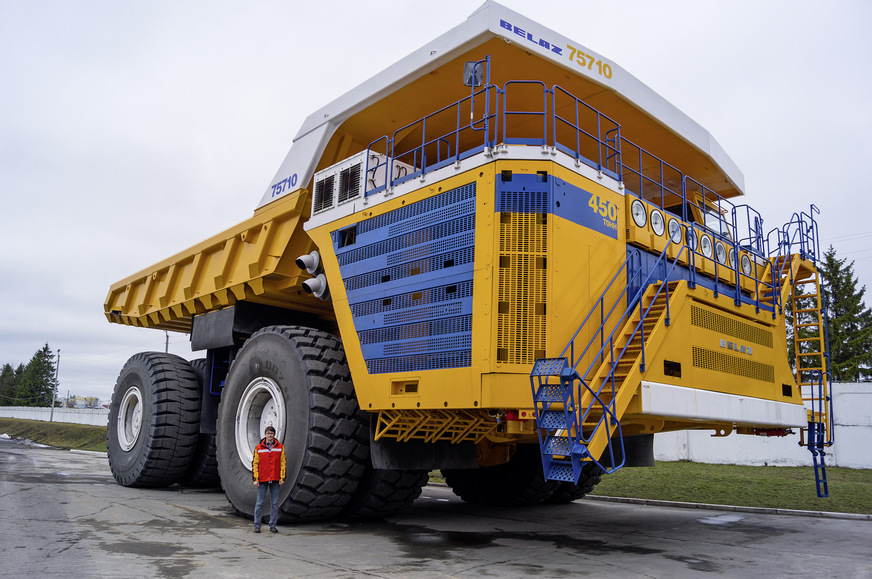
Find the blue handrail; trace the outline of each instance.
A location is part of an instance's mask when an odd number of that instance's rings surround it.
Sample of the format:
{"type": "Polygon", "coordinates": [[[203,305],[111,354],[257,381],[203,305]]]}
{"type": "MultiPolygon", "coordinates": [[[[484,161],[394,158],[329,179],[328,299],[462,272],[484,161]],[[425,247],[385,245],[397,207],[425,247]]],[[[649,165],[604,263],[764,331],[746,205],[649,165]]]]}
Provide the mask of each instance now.
{"type": "MultiPolygon", "coordinates": [[[[577,394],[574,389],[570,389],[570,401],[565,407],[576,408],[576,400],[581,401],[584,397],[582,386],[593,398],[580,414],[576,411],[566,418],[570,433],[574,430],[577,442],[585,447],[592,441],[604,423],[610,439],[614,432],[621,433],[620,421],[617,413],[615,391],[615,370],[638,333],[641,339],[640,365],[643,372],[646,363],[645,348],[644,323],[653,306],[662,293],[666,291],[666,325],[670,323],[669,283],[682,253],[689,248],[685,245],[680,249],[665,274],[650,303],[644,310],[640,310],[640,319],[627,338],[627,342],[616,356],[615,345],[616,334],[632,314],[650,285],[661,263],[668,263],[670,240],[652,269],[631,300],[631,305],[624,310],[605,340],[604,329],[609,318],[628,291],[631,284],[625,284],[625,288],[616,299],[608,314],[603,316],[605,299],[609,290],[636,256],[636,249],[631,253],[620,267],[599,300],[595,304],[560,355],[564,359],[568,350],[570,354],[569,374],[574,374],[580,381],[577,394]],[[577,359],[574,355],[574,341],[596,310],[600,311],[600,326],[577,359]],[[592,370],[603,364],[607,347],[609,358],[609,371],[595,391],[590,385],[588,377],[592,370]],[[599,335],[600,347],[584,374],[580,375],[574,372],[577,365],[585,356],[599,335]],[[602,409],[602,414],[593,429],[586,436],[581,426],[596,406],[602,409]],[[606,384],[610,384],[613,395],[609,401],[603,400],[602,395],[606,384]]],[[[606,472],[612,472],[621,466],[614,464],[613,450],[610,443],[607,447],[611,457],[613,468],[608,469],[590,455],[590,459],[606,472]]]]}
{"type": "MultiPolygon", "coordinates": [[[[549,142],[548,137],[548,101],[547,97],[550,92],[542,81],[509,81],[505,83],[501,92],[503,96],[502,124],[503,128],[503,143],[509,143],[545,145],[549,142]],[[541,111],[517,110],[510,110],[508,96],[509,88],[518,85],[532,85],[541,86],[542,90],[542,107],[541,111]],[[532,138],[509,137],[508,133],[509,125],[506,118],[513,116],[527,116],[542,117],[542,129],[541,136],[532,138]]],[[[537,135],[534,131],[533,136],[537,135]]]]}

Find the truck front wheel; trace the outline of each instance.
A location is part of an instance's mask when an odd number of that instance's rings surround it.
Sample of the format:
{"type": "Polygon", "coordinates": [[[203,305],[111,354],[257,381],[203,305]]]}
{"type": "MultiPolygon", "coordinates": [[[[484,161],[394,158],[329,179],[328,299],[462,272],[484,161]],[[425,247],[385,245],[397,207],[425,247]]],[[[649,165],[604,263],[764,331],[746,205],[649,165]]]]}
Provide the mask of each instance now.
{"type": "Polygon", "coordinates": [[[231,367],[218,409],[217,438],[218,465],[221,482],[229,501],[237,512],[248,517],[253,517],[256,494],[251,468],[254,448],[262,438],[265,426],[272,425],[276,430],[276,438],[284,444],[287,465],[285,483],[280,486],[280,501],[283,520],[304,520],[329,517],[338,514],[348,502],[357,487],[367,459],[368,430],[356,401],[345,356],[339,341],[325,332],[297,326],[273,326],[257,331],[243,346],[231,367]]]}
{"type": "Polygon", "coordinates": [[[138,487],[155,487],[172,485],[180,479],[188,467],[194,452],[199,431],[199,387],[193,370],[186,360],[171,354],[151,352],[136,354],[130,358],[123,368],[116,383],[110,406],[107,447],[110,469],[117,482],[125,486],[138,487]]]}

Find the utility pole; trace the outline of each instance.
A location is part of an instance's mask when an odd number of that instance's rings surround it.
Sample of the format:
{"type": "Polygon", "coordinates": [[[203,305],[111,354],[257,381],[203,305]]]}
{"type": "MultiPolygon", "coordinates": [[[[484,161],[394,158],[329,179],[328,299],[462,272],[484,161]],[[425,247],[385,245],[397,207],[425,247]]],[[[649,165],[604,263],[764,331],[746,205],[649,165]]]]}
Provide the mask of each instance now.
{"type": "Polygon", "coordinates": [[[56,368],[55,381],[52,392],[51,408],[50,417],[50,422],[53,422],[53,414],[55,405],[55,401],[57,393],[58,379],[60,359],[60,349],[58,349],[57,354],[57,361],[56,368]]]}
{"type": "Polygon", "coordinates": [[[169,337],[168,331],[165,331],[166,339],[165,349],[165,353],[168,353],[168,349],[169,337]]]}

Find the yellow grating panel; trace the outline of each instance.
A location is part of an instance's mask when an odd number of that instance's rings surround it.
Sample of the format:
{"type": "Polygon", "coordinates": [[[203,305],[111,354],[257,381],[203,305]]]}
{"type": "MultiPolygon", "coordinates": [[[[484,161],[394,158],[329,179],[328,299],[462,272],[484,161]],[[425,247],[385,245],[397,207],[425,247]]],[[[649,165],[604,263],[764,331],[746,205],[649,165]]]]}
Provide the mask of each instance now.
{"type": "Polygon", "coordinates": [[[497,427],[497,422],[483,412],[464,410],[410,410],[383,410],[379,411],[375,437],[376,441],[382,437],[398,439],[398,441],[421,440],[426,442],[447,441],[454,443],[466,441],[478,442],[497,427]]]}
{"type": "Polygon", "coordinates": [[[699,368],[727,373],[767,382],[774,382],[774,367],[766,364],[697,347],[693,347],[693,365],[699,368]]]}
{"type": "Polygon", "coordinates": [[[529,213],[501,213],[500,218],[500,242],[497,317],[497,360],[502,363],[529,364],[545,355],[547,267],[547,227],[543,214],[529,213]]]}
{"type": "Polygon", "coordinates": [[[773,344],[773,336],[771,332],[717,313],[692,305],[691,312],[691,323],[695,326],[725,334],[743,340],[771,348],[773,344]]]}

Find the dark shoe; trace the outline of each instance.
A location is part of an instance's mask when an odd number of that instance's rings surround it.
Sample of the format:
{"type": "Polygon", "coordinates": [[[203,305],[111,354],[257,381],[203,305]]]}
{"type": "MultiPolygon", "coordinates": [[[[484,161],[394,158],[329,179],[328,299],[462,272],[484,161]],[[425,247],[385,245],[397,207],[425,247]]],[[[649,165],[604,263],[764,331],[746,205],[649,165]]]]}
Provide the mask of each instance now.
{"type": "Polygon", "coordinates": [[[276,527],[270,527],[270,532],[272,533],[276,533],[278,532],[276,527]]]}
{"type": "Polygon", "coordinates": [[[256,527],[258,526],[254,527],[254,533],[260,533],[261,531],[260,527],[256,527]]]}

